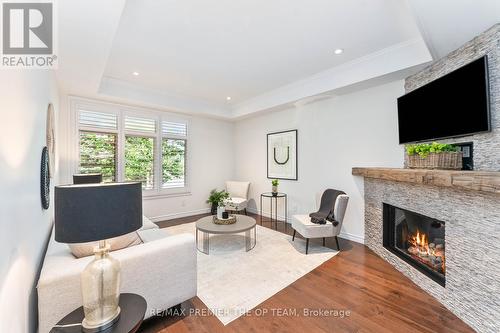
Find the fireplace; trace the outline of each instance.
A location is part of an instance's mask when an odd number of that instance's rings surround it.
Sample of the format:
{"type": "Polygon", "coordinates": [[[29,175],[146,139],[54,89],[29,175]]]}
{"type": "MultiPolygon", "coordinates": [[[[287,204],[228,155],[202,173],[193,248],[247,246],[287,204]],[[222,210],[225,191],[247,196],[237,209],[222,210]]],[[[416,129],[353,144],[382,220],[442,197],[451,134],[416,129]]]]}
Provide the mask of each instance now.
{"type": "Polygon", "coordinates": [[[390,251],[441,285],[445,287],[445,276],[446,272],[445,257],[445,223],[443,222],[411,211],[403,209],[384,203],[383,206],[383,246],[390,251]]]}

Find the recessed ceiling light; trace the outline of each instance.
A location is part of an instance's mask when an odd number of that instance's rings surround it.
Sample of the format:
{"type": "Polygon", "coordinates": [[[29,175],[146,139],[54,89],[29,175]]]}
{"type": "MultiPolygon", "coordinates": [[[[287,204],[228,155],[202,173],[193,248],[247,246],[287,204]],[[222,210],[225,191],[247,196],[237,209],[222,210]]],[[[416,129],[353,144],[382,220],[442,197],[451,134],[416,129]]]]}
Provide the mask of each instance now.
{"type": "Polygon", "coordinates": [[[137,76],[139,76],[139,72],[133,72],[132,75],[137,76]]]}
{"type": "Polygon", "coordinates": [[[338,55],[342,54],[344,50],[342,49],[335,49],[334,52],[337,56],[338,55]]]}
{"type": "Polygon", "coordinates": [[[231,99],[230,95],[229,97],[228,95],[226,98],[227,101],[230,101],[231,99]]]}

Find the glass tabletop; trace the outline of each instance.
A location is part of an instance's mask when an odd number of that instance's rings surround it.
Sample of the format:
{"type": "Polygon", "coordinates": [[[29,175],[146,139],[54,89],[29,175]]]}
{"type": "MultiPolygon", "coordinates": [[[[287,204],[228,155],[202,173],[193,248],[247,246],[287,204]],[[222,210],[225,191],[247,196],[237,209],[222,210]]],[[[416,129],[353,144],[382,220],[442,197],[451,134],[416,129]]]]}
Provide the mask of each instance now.
{"type": "Polygon", "coordinates": [[[261,196],[268,197],[285,197],[287,196],[286,193],[278,192],[279,193],[266,192],[264,193],[262,193],[261,196]]]}

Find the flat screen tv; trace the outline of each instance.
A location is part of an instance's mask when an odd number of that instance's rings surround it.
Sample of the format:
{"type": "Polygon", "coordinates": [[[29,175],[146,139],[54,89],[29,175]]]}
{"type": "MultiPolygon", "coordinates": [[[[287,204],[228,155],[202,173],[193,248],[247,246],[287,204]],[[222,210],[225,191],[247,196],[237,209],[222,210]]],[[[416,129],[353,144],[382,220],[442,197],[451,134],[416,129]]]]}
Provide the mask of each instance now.
{"type": "Polygon", "coordinates": [[[403,143],[416,142],[444,138],[464,136],[479,132],[490,131],[488,68],[487,56],[484,56],[401,97],[397,99],[398,109],[399,141],[403,143]]]}

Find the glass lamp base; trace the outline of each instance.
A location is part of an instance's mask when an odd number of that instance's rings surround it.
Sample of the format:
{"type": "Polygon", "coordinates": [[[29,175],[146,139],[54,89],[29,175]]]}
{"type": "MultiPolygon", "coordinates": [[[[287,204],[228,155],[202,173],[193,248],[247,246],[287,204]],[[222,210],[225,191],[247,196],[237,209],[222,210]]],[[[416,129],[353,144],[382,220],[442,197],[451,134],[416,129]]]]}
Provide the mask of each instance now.
{"type": "Polygon", "coordinates": [[[82,332],[89,333],[95,333],[103,331],[114,325],[119,319],[120,317],[120,307],[118,307],[115,316],[110,319],[106,322],[98,325],[91,325],[87,323],[85,319],[82,322],[82,332]]]}
{"type": "Polygon", "coordinates": [[[85,317],[82,323],[83,332],[93,333],[105,330],[114,324],[119,318],[120,310],[119,306],[120,266],[120,262],[109,255],[109,246],[105,241],[101,241],[98,248],[94,248],[95,258],[87,266],[82,273],[81,279],[83,306],[85,317]]]}

